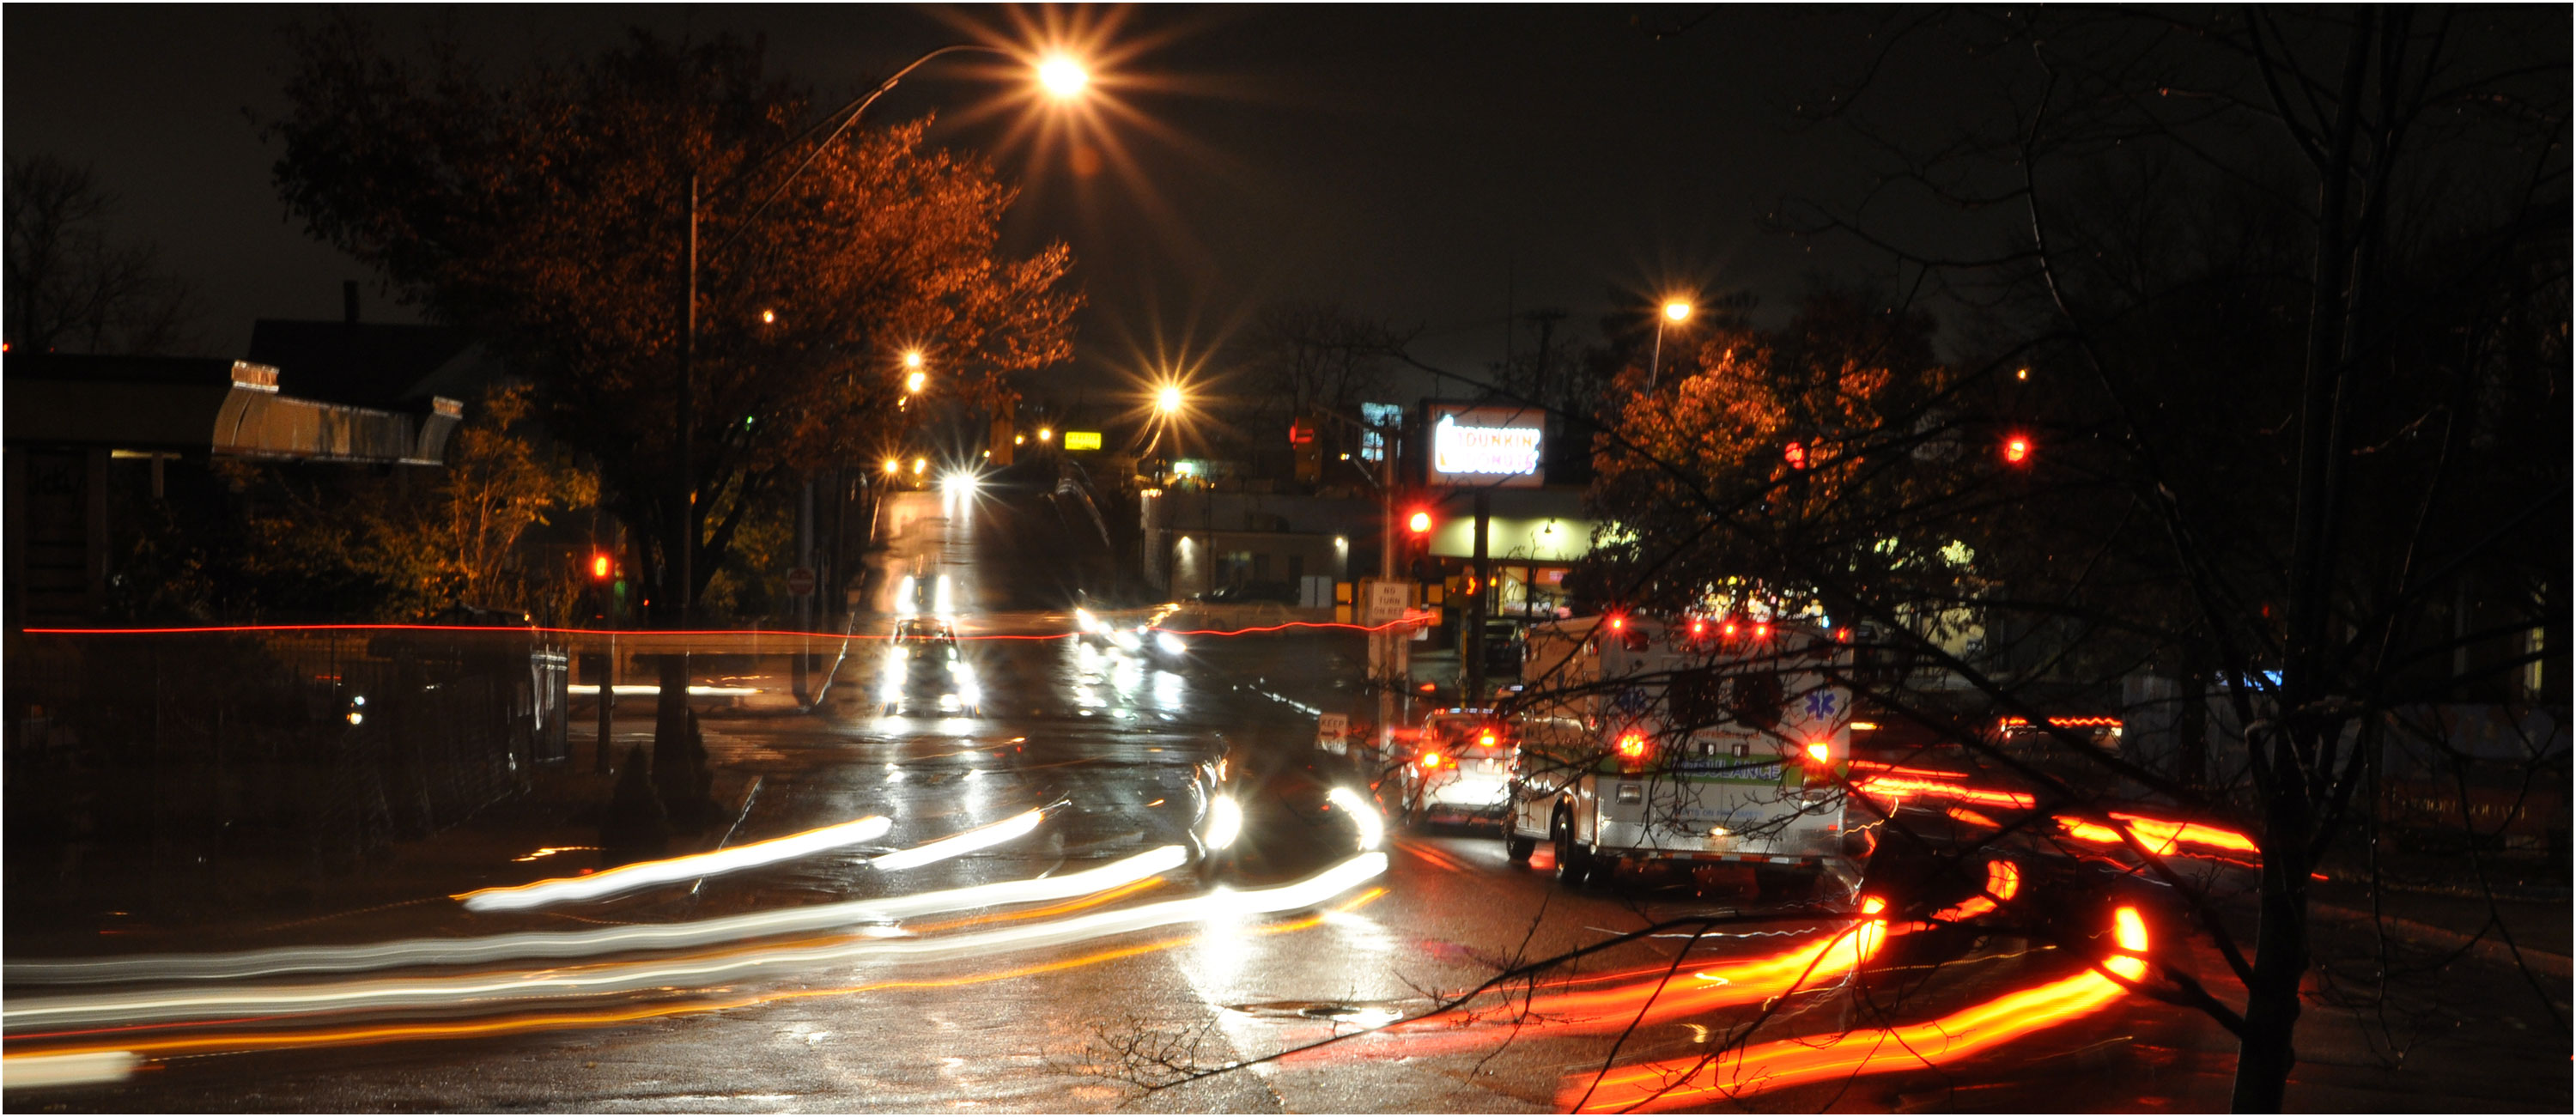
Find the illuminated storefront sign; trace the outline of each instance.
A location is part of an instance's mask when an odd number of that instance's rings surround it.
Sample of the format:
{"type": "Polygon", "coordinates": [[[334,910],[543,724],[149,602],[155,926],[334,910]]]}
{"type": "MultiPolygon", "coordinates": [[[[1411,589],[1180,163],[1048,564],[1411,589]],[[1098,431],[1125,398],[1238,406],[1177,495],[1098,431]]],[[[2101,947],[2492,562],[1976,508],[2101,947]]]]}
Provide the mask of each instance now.
{"type": "Polygon", "coordinates": [[[1530,410],[1499,408],[1462,408],[1439,413],[1433,423],[1431,477],[1433,484],[1471,484],[1533,486],[1540,484],[1543,413],[1530,410]]]}
{"type": "Polygon", "coordinates": [[[1099,450],[1102,445],[1102,433],[1094,431],[1080,431],[1068,430],[1063,432],[1063,448],[1069,451],[1084,450],[1099,450]]]}

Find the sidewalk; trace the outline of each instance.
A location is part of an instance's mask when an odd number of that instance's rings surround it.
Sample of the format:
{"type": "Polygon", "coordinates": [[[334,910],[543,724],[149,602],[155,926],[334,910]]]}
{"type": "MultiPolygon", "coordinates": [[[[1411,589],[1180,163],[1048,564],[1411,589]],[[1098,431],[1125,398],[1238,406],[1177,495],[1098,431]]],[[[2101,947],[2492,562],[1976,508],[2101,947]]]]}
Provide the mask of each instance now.
{"type": "MultiPolygon", "coordinates": [[[[2389,936],[2428,951],[2461,952],[2487,962],[2508,967],[2520,962],[2535,974],[2565,982],[2576,972],[2571,965],[2571,938],[2576,938],[2568,900],[2500,894],[2492,906],[2482,896],[2433,893],[2391,884],[2378,889],[2377,917],[2389,936]]],[[[2364,881],[2334,879],[2311,883],[2311,923],[2348,932],[2367,933],[2373,917],[2372,892],[2364,881]]],[[[2464,872],[2460,878],[2473,886],[2474,877],[2464,872]]]]}

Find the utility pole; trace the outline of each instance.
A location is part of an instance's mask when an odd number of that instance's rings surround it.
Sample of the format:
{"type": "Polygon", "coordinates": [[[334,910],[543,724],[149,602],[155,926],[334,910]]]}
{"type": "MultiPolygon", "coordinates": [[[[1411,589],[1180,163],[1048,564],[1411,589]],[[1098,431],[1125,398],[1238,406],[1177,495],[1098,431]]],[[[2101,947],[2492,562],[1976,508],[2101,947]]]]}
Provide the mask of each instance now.
{"type": "Polygon", "coordinates": [[[697,530],[695,514],[692,428],[694,407],[693,364],[697,319],[697,297],[700,181],[693,172],[689,182],[686,242],[684,308],[675,411],[676,431],[677,511],[670,568],[674,573],[673,586],[667,588],[678,627],[686,627],[691,612],[693,561],[697,530]]]}
{"type": "MultiPolygon", "coordinates": [[[[1378,707],[1378,755],[1382,761],[1392,753],[1392,725],[1395,714],[1395,690],[1410,676],[1399,661],[1403,650],[1394,627],[1369,634],[1377,654],[1371,657],[1372,664],[1382,676],[1378,707]]],[[[1385,504],[1382,528],[1380,581],[1392,581],[1395,576],[1399,509],[1396,496],[1394,462],[1396,450],[1396,427],[1391,425],[1380,428],[1380,492],[1385,504]]]]}
{"type": "Polygon", "coordinates": [[[1473,588],[1468,598],[1461,649],[1463,671],[1461,705],[1472,708],[1485,706],[1484,626],[1490,579],[1487,538],[1490,515],[1490,488],[1479,487],[1473,494],[1473,588]]]}
{"type": "MultiPolygon", "coordinates": [[[[694,416],[693,361],[697,322],[700,180],[694,172],[689,179],[684,262],[684,300],[675,411],[677,483],[665,595],[670,604],[671,629],[687,629],[692,621],[693,557],[698,531],[695,513],[692,427],[694,416]]],[[[660,656],[653,766],[654,780],[666,803],[677,802],[690,777],[685,760],[690,669],[684,644],[682,650],[660,656]]]]}
{"type": "Polygon", "coordinates": [[[1543,405],[1551,405],[1553,401],[1548,380],[1552,358],[1552,334],[1556,323],[1566,317],[1565,311],[1553,309],[1535,309],[1523,313],[1523,318],[1536,324],[1539,331],[1538,349],[1535,358],[1531,396],[1533,401],[1543,405]]]}
{"type": "MultiPolygon", "coordinates": [[[[814,628],[816,595],[821,591],[818,577],[808,593],[797,597],[795,611],[799,626],[798,645],[792,665],[792,692],[800,706],[809,704],[807,633],[814,628]]],[[[809,572],[813,569],[815,512],[814,483],[810,478],[802,485],[796,523],[796,551],[798,568],[809,572]]]]}

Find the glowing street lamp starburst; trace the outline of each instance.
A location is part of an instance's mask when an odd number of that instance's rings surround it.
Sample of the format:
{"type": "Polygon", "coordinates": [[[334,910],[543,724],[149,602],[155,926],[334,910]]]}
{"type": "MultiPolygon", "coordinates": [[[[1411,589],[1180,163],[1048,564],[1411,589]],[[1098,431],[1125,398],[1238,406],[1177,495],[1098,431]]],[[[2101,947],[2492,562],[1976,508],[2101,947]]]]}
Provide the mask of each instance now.
{"type": "Polygon", "coordinates": [[[1060,100],[1068,100],[1080,95],[1091,83],[1088,69],[1067,55],[1055,54],[1043,59],[1036,68],[1036,76],[1041,87],[1051,96],[1060,100]]]}

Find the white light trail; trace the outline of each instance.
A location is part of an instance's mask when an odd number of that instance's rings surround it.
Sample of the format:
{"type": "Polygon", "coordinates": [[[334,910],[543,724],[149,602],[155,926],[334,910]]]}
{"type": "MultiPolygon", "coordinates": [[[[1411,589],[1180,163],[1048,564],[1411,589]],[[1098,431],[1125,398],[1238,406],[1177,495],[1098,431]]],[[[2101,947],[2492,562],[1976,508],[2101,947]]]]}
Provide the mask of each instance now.
{"type": "Polygon", "coordinates": [[[520,886],[480,890],[456,896],[468,910],[479,912],[525,910],[554,904],[592,900],[644,888],[749,869],[832,849],[875,840],[890,831],[892,821],[882,816],[869,816],[857,820],[720,851],[623,866],[587,876],[551,879],[520,886]]]}
{"type": "Polygon", "coordinates": [[[880,870],[896,870],[912,868],[948,859],[998,844],[1027,834],[1034,830],[1043,817],[1043,809],[1033,809],[1009,819],[966,831],[916,847],[874,858],[869,864],[880,870]]]}
{"type": "Polygon", "coordinates": [[[90,1052],[55,1055],[12,1055],[0,1060],[0,1086],[11,1090],[92,1084],[120,1081],[130,1076],[138,1060],[129,1052],[90,1052]]]}
{"type": "Polygon", "coordinates": [[[246,986],[227,989],[164,989],[40,999],[0,1011],[9,1028],[68,1028],[230,1017],[449,1007],[471,1002],[608,995],[652,989],[706,987],[862,962],[972,959],[1194,922],[1234,920],[1313,907],[1384,873],[1388,859],[1382,851],[1360,854],[1308,879],[1266,889],[1215,892],[1177,900],[949,936],[893,939],[864,938],[831,944],[743,950],[717,956],[613,963],[529,972],[246,986]]]}
{"type": "Polygon", "coordinates": [[[1327,798],[1330,803],[1340,807],[1350,815],[1358,829],[1359,848],[1363,850],[1376,850],[1383,842],[1385,831],[1385,821],[1376,808],[1350,788],[1337,786],[1328,793],[1327,798]]]}
{"type": "Polygon", "coordinates": [[[1117,888],[1181,866],[1188,858],[1184,846],[1162,846],[1101,867],[1055,877],[1004,881],[950,890],[815,906],[684,923],[460,938],[425,938],[352,946],[274,948],[230,953],[142,955],[123,958],[8,963],[5,976],[9,985],[229,979],[301,972],[350,972],[399,966],[480,964],[516,958],[569,958],[628,951],[701,947],[741,939],[827,930],[867,921],[886,921],[967,909],[1059,900],[1117,888]]]}

